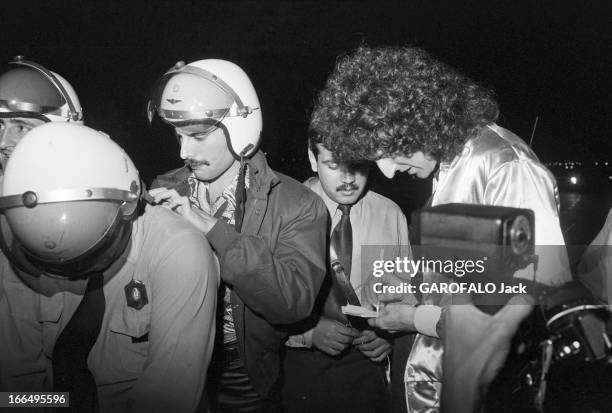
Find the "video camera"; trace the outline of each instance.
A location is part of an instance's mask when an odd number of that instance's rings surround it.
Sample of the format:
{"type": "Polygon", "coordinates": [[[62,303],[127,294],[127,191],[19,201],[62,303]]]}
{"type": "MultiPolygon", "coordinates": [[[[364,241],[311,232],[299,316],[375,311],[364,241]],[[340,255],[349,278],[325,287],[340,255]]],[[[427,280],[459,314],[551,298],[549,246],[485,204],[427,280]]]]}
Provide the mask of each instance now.
{"type": "MultiPolygon", "coordinates": [[[[542,411],[545,394],[547,375],[551,364],[565,360],[579,360],[590,363],[602,360],[612,362],[612,346],[608,324],[610,317],[608,306],[597,302],[593,295],[582,285],[572,282],[554,288],[538,285],[536,276],[538,260],[535,243],[534,215],[532,210],[505,207],[461,204],[447,204],[417,210],[412,216],[413,230],[415,234],[415,248],[425,262],[467,261],[486,258],[486,268],[482,272],[458,276],[451,271],[444,274],[455,282],[486,282],[498,285],[516,283],[515,273],[533,265],[533,278],[527,291],[538,299],[539,310],[521,327],[514,347],[531,359],[521,372],[525,383],[535,394],[535,407],[542,411]]],[[[490,294],[479,292],[472,294],[473,302],[486,312],[494,313],[513,295],[509,294],[490,294]]]]}

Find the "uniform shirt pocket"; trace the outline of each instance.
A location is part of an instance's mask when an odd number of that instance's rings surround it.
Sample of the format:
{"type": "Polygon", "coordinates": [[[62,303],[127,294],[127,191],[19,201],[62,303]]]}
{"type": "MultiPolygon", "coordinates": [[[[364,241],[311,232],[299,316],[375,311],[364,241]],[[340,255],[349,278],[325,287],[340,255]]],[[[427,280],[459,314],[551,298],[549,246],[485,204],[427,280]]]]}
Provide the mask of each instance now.
{"type": "Polygon", "coordinates": [[[119,358],[124,369],[131,372],[142,372],[147,357],[149,345],[148,336],[150,329],[151,306],[147,305],[140,310],[136,310],[126,305],[121,309],[114,310],[109,321],[110,338],[111,344],[119,354],[119,358]]]}

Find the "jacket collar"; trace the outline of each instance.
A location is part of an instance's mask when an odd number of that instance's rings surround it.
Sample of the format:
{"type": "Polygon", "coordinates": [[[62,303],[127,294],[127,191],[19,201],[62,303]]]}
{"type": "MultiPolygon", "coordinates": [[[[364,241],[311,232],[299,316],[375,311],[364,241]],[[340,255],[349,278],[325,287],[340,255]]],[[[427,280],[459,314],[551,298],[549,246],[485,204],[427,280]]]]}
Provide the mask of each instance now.
{"type": "MultiPolygon", "coordinates": [[[[251,157],[244,162],[249,165],[249,172],[251,176],[251,183],[248,191],[253,193],[267,195],[272,188],[280,182],[280,178],[269,166],[263,152],[259,150],[251,157]]],[[[190,190],[188,182],[191,171],[186,165],[182,167],[167,173],[157,178],[157,186],[164,186],[170,188],[175,188],[179,194],[184,195],[188,194],[190,190]]]]}
{"type": "Polygon", "coordinates": [[[249,172],[251,176],[251,184],[249,190],[258,193],[268,194],[271,189],[280,182],[280,179],[276,173],[269,166],[263,152],[259,150],[250,158],[245,161],[249,167],[249,172]]]}

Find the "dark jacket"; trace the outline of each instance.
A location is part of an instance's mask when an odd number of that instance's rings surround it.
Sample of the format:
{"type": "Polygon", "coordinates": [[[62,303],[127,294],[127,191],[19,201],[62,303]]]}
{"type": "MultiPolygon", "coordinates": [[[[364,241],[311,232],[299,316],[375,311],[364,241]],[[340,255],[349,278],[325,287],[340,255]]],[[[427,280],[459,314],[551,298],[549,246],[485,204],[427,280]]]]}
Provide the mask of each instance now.
{"type": "MultiPolygon", "coordinates": [[[[247,192],[241,234],[232,226],[220,220],[206,236],[217,253],[220,263],[222,280],[232,286],[232,303],[234,319],[239,348],[253,386],[262,397],[266,397],[279,376],[281,342],[287,334],[273,325],[294,323],[309,317],[325,274],[327,211],[323,201],[315,194],[296,180],[272,170],[268,165],[263,153],[259,152],[247,161],[251,184],[247,192]]],[[[191,171],[184,167],[159,176],[151,187],[175,188],[183,197],[190,193],[187,181],[191,171]]]]}

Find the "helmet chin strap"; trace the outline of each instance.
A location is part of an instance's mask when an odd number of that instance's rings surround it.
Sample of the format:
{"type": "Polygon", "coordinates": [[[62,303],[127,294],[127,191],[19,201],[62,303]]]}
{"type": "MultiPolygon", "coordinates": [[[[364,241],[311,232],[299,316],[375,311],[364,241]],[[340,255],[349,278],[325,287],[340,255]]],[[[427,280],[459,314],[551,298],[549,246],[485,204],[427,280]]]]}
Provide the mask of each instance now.
{"type": "Polygon", "coordinates": [[[229,150],[235,159],[240,161],[242,167],[243,161],[247,158],[247,154],[254,149],[255,145],[250,143],[239,153],[236,152],[231,140],[230,134],[226,126],[221,122],[217,125],[223,131],[226,141],[227,146],[229,150]]]}
{"type": "Polygon", "coordinates": [[[241,152],[239,156],[240,160],[240,166],[239,170],[235,196],[236,203],[235,216],[235,231],[240,232],[243,220],[246,201],[246,191],[245,182],[247,170],[246,167],[246,159],[245,155],[255,146],[252,144],[248,144],[241,152]]]}

